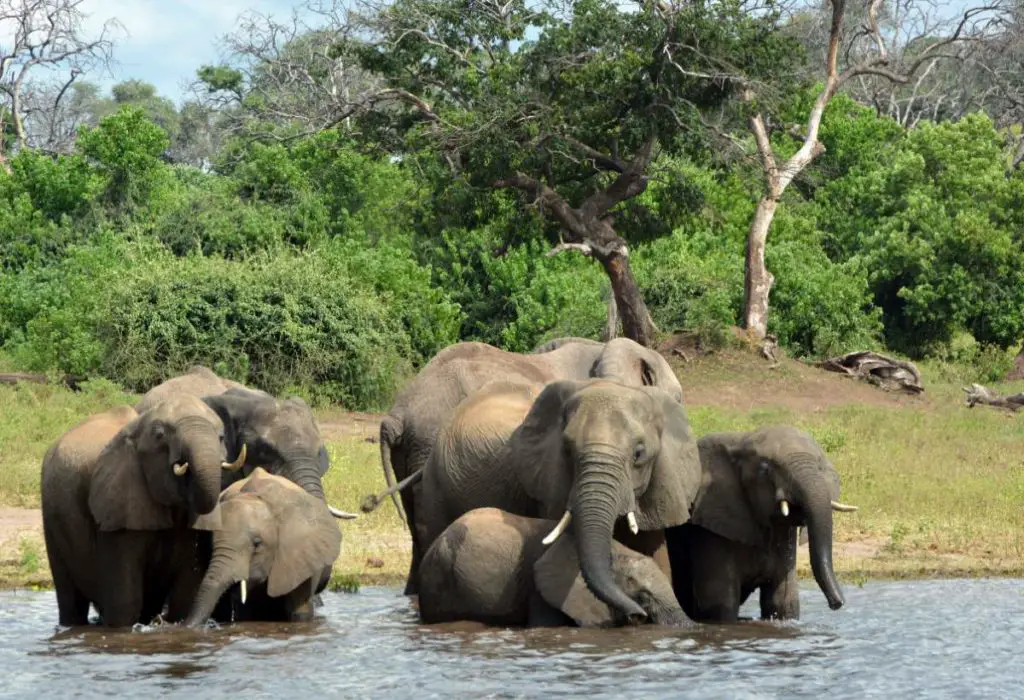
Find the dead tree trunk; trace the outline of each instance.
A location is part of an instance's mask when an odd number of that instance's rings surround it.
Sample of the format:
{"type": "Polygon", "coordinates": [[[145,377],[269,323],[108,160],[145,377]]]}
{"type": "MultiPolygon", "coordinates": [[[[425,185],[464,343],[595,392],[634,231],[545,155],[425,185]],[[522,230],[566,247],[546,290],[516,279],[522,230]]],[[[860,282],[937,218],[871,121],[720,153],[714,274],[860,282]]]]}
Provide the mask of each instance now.
{"type": "MultiPolygon", "coordinates": [[[[844,56],[866,56],[858,63],[849,65],[840,73],[839,64],[846,0],[831,0],[832,10],[824,84],[811,109],[798,150],[781,165],[777,162],[767,126],[761,113],[756,113],[750,120],[750,128],[753,133],[765,180],[764,196],[759,201],[748,233],[746,254],[745,291],[743,314],[744,326],[759,340],[766,336],[770,293],[774,278],[765,266],[765,250],[768,233],[779,201],[789,185],[825,148],[817,139],[826,107],[841,85],[855,76],[870,75],[904,85],[925,64],[944,57],[942,49],[961,40],[973,19],[988,8],[977,8],[966,10],[953,33],[924,47],[902,73],[891,70],[886,39],[880,30],[877,16],[882,0],[869,0],[866,23],[842,52],[844,56]],[[863,51],[857,51],[856,42],[869,42],[863,51]]],[[[744,98],[752,102],[756,97],[753,87],[746,87],[744,98]]]]}

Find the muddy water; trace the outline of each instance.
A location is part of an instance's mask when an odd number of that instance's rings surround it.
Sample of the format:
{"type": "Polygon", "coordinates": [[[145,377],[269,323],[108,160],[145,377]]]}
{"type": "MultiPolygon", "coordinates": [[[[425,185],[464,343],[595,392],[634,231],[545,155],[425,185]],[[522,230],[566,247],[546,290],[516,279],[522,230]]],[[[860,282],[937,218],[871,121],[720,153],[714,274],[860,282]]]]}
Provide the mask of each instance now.
{"type": "MultiPolygon", "coordinates": [[[[56,603],[52,593],[3,593],[0,602],[0,697],[92,697],[96,696],[222,698],[233,692],[246,697],[311,697],[320,690],[328,697],[440,697],[734,698],[910,697],[1001,698],[1021,697],[1024,661],[1024,582],[1012,580],[868,583],[864,587],[846,586],[847,607],[830,612],[818,590],[802,590],[803,620],[793,623],[752,622],[687,629],[638,628],[626,630],[488,630],[468,625],[429,627],[417,625],[414,608],[395,588],[365,588],[358,594],[327,594],[321,618],[307,624],[247,624],[200,631],[163,627],[124,633],[56,630],[56,603]]],[[[756,616],[756,605],[748,604],[743,613],[756,616]]]]}

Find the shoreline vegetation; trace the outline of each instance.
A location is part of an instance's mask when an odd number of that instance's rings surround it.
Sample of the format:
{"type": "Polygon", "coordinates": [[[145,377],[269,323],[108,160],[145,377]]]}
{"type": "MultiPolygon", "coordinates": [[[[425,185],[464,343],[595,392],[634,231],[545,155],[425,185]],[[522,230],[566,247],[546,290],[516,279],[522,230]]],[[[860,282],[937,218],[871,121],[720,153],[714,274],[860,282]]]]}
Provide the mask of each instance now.
{"type": "MultiPolygon", "coordinates": [[[[684,361],[671,356],[684,389],[684,398],[694,433],[749,429],[771,423],[792,423],[810,432],[824,448],[842,476],[842,501],[860,506],[856,513],[836,514],[834,564],[841,583],[848,587],[872,579],[907,579],[1024,576],[1024,419],[1018,415],[985,407],[966,408],[961,387],[971,382],[967,369],[935,364],[922,366],[926,391],[920,396],[896,395],[786,358],[774,367],[745,351],[730,349],[684,361]]],[[[38,488],[40,461],[51,442],[87,415],[136,398],[107,381],[88,382],[80,393],[55,385],[24,384],[0,387],[0,564],[0,589],[52,587],[41,530],[38,488]]],[[[404,582],[410,555],[408,534],[392,503],[383,504],[374,512],[340,524],[344,537],[331,588],[352,591],[363,585],[399,585],[404,582]]],[[[333,462],[324,484],[331,505],[356,512],[363,497],[384,485],[376,441],[380,415],[321,408],[316,413],[333,462]]],[[[800,579],[812,580],[805,545],[798,559],[800,579]]],[[[1024,390],[1024,381],[990,385],[1003,394],[1024,390]]]]}

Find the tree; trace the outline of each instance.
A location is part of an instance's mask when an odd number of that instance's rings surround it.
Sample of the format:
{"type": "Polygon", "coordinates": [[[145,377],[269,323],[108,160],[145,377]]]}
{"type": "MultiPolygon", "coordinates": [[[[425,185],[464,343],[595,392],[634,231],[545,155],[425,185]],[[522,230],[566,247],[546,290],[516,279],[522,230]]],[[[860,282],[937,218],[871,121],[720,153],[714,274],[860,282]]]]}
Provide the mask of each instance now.
{"type": "MultiPolygon", "coordinates": [[[[26,127],[29,105],[40,100],[26,100],[26,93],[30,86],[29,77],[38,67],[66,73],[68,77],[47,93],[52,95],[52,112],[56,112],[71,85],[81,74],[98,65],[106,65],[110,60],[113,47],[112,33],[119,25],[113,18],[105,23],[96,37],[84,37],[83,26],[85,16],[80,8],[84,0],[4,0],[0,5],[0,36],[10,37],[8,45],[0,47],[0,90],[5,96],[14,128],[17,148],[27,146],[28,134],[26,127]]],[[[10,172],[4,158],[0,165],[10,172]]]]}
{"type": "Polygon", "coordinates": [[[400,0],[361,16],[360,32],[342,32],[344,52],[354,56],[361,67],[381,81],[381,88],[334,116],[336,121],[357,114],[360,128],[390,150],[413,154],[429,153],[447,163],[451,176],[481,190],[512,190],[556,224],[557,243],[548,254],[575,250],[596,260],[608,276],[625,335],[645,345],[651,342],[656,329],[631,270],[628,244],[616,230],[615,219],[624,203],[645,192],[657,153],[696,147],[703,133],[703,111],[723,106],[732,94],[732,85],[722,78],[725,66],[738,66],[750,76],[767,75],[784,67],[793,53],[793,43],[777,39],[777,14],[772,6],[737,2],[668,4],[643,2],[629,8],[611,0],[551,1],[529,6],[524,2],[499,3],[494,0],[400,0]]]}
{"type": "Polygon", "coordinates": [[[747,237],[743,315],[743,325],[756,339],[763,339],[767,333],[770,291],[775,279],[765,266],[765,249],[769,230],[779,203],[788,186],[824,149],[818,137],[824,110],[840,88],[854,78],[867,76],[905,85],[922,69],[936,59],[956,58],[954,51],[970,41],[984,36],[985,26],[991,23],[998,6],[986,6],[967,10],[951,32],[942,38],[931,38],[922,49],[905,54],[909,62],[901,64],[890,52],[886,37],[880,28],[878,16],[883,0],[869,0],[865,23],[846,42],[844,28],[847,0],[833,0],[827,53],[825,59],[825,79],[812,106],[802,133],[795,127],[795,135],[799,147],[781,163],[771,139],[771,131],[763,111],[757,108],[757,88],[752,81],[746,81],[746,99],[756,106],[749,120],[764,178],[764,191],[758,202],[747,237]]]}

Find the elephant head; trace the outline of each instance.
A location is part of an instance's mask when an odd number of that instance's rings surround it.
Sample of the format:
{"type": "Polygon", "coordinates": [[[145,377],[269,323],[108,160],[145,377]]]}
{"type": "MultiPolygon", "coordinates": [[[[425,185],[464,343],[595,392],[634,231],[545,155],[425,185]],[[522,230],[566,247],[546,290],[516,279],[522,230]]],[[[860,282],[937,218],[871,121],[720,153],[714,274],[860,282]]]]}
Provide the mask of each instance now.
{"type": "MultiPolygon", "coordinates": [[[[620,612],[597,599],[580,576],[578,557],[572,536],[566,534],[550,546],[544,554],[534,563],[533,570],[536,590],[548,604],[560,610],[582,627],[607,627],[621,625],[622,617],[620,612]]],[[[614,541],[612,552],[612,568],[616,585],[643,609],[651,623],[668,626],[684,626],[690,622],[677,601],[669,579],[651,558],[633,551],[614,541]]]]}
{"type": "Polygon", "coordinates": [[[249,467],[261,466],[271,473],[287,478],[321,500],[326,500],[321,479],[329,468],[329,458],[311,409],[301,398],[278,400],[264,393],[235,388],[219,395],[202,398],[223,420],[229,447],[238,449],[244,444],[247,448],[245,464],[249,467]]]}
{"type": "Polygon", "coordinates": [[[686,522],[700,483],[700,464],[696,445],[684,409],[671,395],[655,387],[631,387],[607,380],[563,381],[547,384],[510,441],[526,491],[543,506],[541,517],[561,519],[544,543],[553,542],[572,521],[584,581],[599,599],[632,619],[644,619],[645,613],[616,583],[611,566],[613,529],[618,519],[624,517],[634,535],[638,530],[658,530],[686,522]]]}
{"type": "Polygon", "coordinates": [[[676,375],[662,355],[627,338],[616,338],[607,343],[590,370],[590,376],[610,379],[633,386],[658,386],[679,403],[683,401],[681,385],[676,375]]]}
{"type": "Polygon", "coordinates": [[[844,605],[844,598],[833,571],[832,560],[833,510],[846,511],[856,508],[838,503],[840,485],[839,476],[823,451],[809,434],[789,426],[770,426],[748,433],[723,433],[705,435],[698,443],[703,472],[701,491],[694,506],[691,522],[727,539],[755,547],[764,547],[767,535],[773,526],[806,527],[813,575],[833,610],[844,605]]]}
{"type": "Polygon", "coordinates": [[[199,399],[191,396],[173,396],[158,402],[122,428],[100,454],[91,480],[88,501],[89,508],[100,530],[158,530],[181,526],[180,513],[203,514],[213,511],[220,493],[222,468],[239,469],[240,461],[228,462],[223,424],[218,415],[199,399]]]}
{"type": "Polygon", "coordinates": [[[248,584],[266,583],[269,597],[281,597],[307,583],[311,596],[324,568],[330,569],[340,552],[342,535],[332,515],[324,503],[288,480],[257,467],[250,476],[233,484],[221,494],[217,511],[196,520],[195,529],[213,530],[213,549],[212,556],[187,621],[190,627],[204,623],[225,591],[237,582],[241,585],[241,600],[245,603],[248,584]]]}

